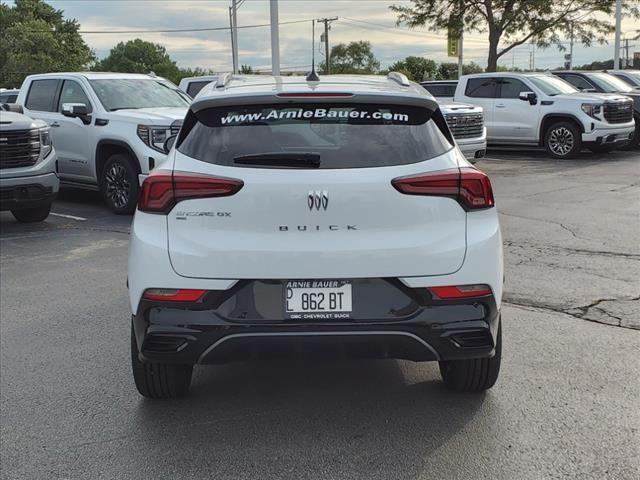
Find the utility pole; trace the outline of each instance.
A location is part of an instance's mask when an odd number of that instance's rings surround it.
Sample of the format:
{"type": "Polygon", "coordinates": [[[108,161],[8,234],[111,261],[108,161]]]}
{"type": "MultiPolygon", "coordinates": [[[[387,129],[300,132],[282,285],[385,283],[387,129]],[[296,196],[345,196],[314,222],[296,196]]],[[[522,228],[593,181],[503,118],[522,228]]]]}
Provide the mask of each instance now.
{"type": "Polygon", "coordinates": [[[325,70],[324,74],[330,74],[330,56],[329,41],[329,37],[330,23],[334,21],[338,20],[338,17],[333,17],[331,18],[324,18],[316,20],[324,23],[324,32],[325,54],[325,70]]]}
{"type": "Polygon", "coordinates": [[[238,5],[237,0],[232,0],[232,35],[233,61],[234,75],[239,73],[238,47],[237,26],[237,13],[238,5]]]}
{"type": "Polygon", "coordinates": [[[463,43],[464,21],[464,4],[463,0],[460,0],[459,5],[460,25],[458,45],[458,79],[460,79],[463,74],[463,43]]]}
{"type": "Polygon", "coordinates": [[[620,62],[621,30],[621,14],[622,0],[616,0],[616,6],[615,17],[616,15],[615,24],[615,36],[614,59],[614,69],[620,69],[620,62]]]}
{"type": "Polygon", "coordinates": [[[279,25],[278,4],[278,0],[270,0],[270,12],[271,34],[272,71],[272,75],[276,76],[280,76],[280,63],[279,40],[279,25]]]}
{"type": "Polygon", "coordinates": [[[630,65],[629,60],[629,48],[630,48],[629,44],[629,40],[627,37],[625,40],[625,60],[624,69],[629,68],[630,65]]]}
{"type": "Polygon", "coordinates": [[[232,53],[232,57],[233,73],[236,74],[238,73],[238,68],[236,58],[236,48],[234,40],[234,34],[233,13],[232,13],[233,9],[230,5],[229,10],[230,32],[230,36],[232,53]]]}

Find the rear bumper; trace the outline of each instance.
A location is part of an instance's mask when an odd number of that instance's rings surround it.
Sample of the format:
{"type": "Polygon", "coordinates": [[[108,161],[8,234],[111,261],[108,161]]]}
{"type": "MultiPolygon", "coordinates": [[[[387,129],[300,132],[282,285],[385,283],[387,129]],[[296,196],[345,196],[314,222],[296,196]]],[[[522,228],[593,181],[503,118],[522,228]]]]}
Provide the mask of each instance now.
{"type": "Polygon", "coordinates": [[[353,358],[394,358],[418,361],[450,360],[493,356],[500,314],[493,295],[471,299],[441,300],[432,298],[426,289],[412,289],[391,280],[377,280],[398,293],[389,295],[389,312],[374,318],[364,318],[365,310],[354,307],[355,318],[342,321],[309,321],[287,320],[276,313],[282,310],[281,295],[275,293],[281,286],[281,282],[244,282],[245,286],[228,291],[209,292],[200,303],[172,305],[164,302],[142,300],[133,319],[134,330],[142,361],[179,364],[218,364],[258,358],[324,357],[353,358]],[[395,310],[399,303],[405,303],[404,310],[395,310]],[[268,283],[272,288],[264,287],[268,283]]]}

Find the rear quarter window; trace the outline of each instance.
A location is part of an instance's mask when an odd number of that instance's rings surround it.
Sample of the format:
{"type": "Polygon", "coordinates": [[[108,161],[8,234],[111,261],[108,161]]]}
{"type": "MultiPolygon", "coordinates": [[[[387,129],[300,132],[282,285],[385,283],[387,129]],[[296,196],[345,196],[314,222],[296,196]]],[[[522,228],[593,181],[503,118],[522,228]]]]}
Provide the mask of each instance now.
{"type": "Polygon", "coordinates": [[[37,111],[45,111],[52,112],[56,110],[55,105],[55,99],[57,92],[59,80],[55,79],[44,79],[42,80],[36,80],[32,81],[29,90],[25,103],[26,109],[37,111]]]}
{"type": "Polygon", "coordinates": [[[212,82],[210,81],[195,81],[189,83],[187,89],[187,93],[193,98],[208,84],[212,82]]]}
{"type": "Polygon", "coordinates": [[[251,166],[236,163],[235,159],[246,155],[289,153],[312,153],[320,156],[320,168],[329,169],[378,167],[416,163],[438,156],[448,151],[453,146],[443,122],[435,122],[441,116],[440,111],[433,112],[425,108],[389,105],[339,104],[280,104],[272,105],[212,108],[195,113],[189,111],[178,140],[177,150],[188,156],[205,162],[227,166],[246,167],[251,166]]]}
{"type": "Polygon", "coordinates": [[[465,94],[467,97],[478,98],[496,98],[496,81],[492,78],[472,78],[467,81],[467,84],[465,90],[465,94]]]}

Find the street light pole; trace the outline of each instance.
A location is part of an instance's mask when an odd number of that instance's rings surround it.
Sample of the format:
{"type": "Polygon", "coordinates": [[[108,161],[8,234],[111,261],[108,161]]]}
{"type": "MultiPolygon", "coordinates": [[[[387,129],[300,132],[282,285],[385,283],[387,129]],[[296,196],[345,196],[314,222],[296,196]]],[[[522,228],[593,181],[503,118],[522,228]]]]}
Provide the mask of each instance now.
{"type": "Polygon", "coordinates": [[[621,33],[621,14],[622,0],[616,0],[615,23],[615,36],[614,59],[614,69],[620,69],[620,55],[621,33]]]}
{"type": "Polygon", "coordinates": [[[235,74],[238,70],[236,58],[236,48],[234,38],[234,34],[233,13],[233,9],[230,5],[229,10],[230,32],[230,37],[232,53],[232,59],[233,73],[235,74]]]}
{"type": "Polygon", "coordinates": [[[271,34],[272,71],[272,75],[276,76],[280,75],[280,63],[279,40],[279,29],[278,0],[270,0],[270,12],[271,34]]]}

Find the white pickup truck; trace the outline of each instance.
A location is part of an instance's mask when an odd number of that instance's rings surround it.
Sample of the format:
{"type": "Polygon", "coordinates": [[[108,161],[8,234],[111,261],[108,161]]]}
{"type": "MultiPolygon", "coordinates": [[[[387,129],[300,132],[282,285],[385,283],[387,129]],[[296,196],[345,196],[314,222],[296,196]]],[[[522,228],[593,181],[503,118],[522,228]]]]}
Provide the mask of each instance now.
{"type": "Polygon", "coordinates": [[[52,139],[58,155],[60,184],[100,190],[107,204],[115,213],[126,214],[134,211],[139,193],[139,175],[148,173],[166,158],[167,148],[165,142],[179,131],[191,99],[168,80],[153,75],[88,72],[84,73],[56,73],[28,76],[21,87],[17,102],[28,116],[42,120],[50,126],[52,139]]]}
{"type": "Polygon", "coordinates": [[[489,145],[543,146],[552,158],[571,158],[577,156],[584,146],[595,152],[606,152],[616,146],[627,144],[633,137],[635,126],[633,115],[633,101],[624,95],[607,93],[582,93],[569,83],[553,75],[533,72],[528,73],[500,72],[477,74],[462,76],[458,83],[454,97],[455,101],[469,103],[483,107],[487,132],[487,141],[489,145]]]}

